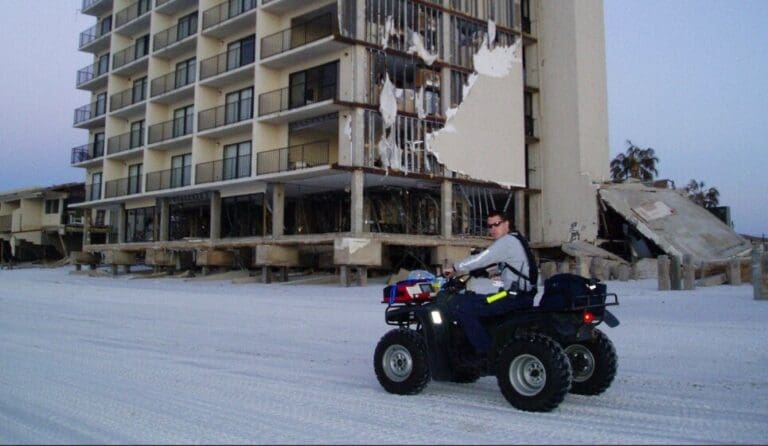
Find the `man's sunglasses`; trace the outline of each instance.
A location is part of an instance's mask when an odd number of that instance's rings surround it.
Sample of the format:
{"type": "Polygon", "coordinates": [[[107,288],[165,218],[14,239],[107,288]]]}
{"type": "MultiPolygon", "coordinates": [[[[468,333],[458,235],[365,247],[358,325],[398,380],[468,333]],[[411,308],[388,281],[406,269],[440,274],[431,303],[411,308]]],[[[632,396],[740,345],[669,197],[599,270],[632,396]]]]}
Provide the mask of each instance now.
{"type": "Polygon", "coordinates": [[[500,220],[500,221],[493,223],[489,223],[487,226],[488,229],[492,229],[492,228],[500,226],[501,224],[505,222],[505,220],[500,220]]]}

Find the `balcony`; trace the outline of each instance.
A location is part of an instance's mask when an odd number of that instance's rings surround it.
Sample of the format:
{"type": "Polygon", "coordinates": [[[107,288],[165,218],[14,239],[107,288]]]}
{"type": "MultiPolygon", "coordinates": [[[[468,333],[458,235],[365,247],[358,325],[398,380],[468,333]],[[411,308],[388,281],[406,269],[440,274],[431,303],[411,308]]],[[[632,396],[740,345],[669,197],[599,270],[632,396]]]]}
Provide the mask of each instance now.
{"type": "Polygon", "coordinates": [[[138,194],[142,193],[141,176],[131,176],[104,182],[104,197],[105,199],[138,194]]]}
{"type": "Polygon", "coordinates": [[[196,39],[198,28],[198,22],[196,17],[190,22],[176,25],[155,34],[153,40],[153,55],[165,59],[173,59],[187,52],[193,51],[196,47],[196,39]]]}
{"type": "Polygon", "coordinates": [[[329,160],[329,141],[318,141],[305,144],[293,146],[267,151],[257,153],[257,175],[291,171],[319,166],[328,164],[329,160]]]}
{"type": "Polygon", "coordinates": [[[333,14],[325,14],[293,27],[265,37],[261,39],[260,64],[267,67],[279,69],[298,64],[307,57],[310,52],[312,57],[319,57],[336,52],[347,45],[336,40],[337,34],[337,28],[333,14]]]}
{"type": "Polygon", "coordinates": [[[195,174],[195,184],[201,184],[224,181],[228,181],[237,179],[250,177],[251,173],[251,154],[234,157],[226,158],[204,163],[197,164],[195,174]]]}
{"type": "Polygon", "coordinates": [[[101,199],[101,183],[94,183],[90,184],[85,184],[85,201],[97,201],[101,199]]]}
{"type": "Polygon", "coordinates": [[[155,11],[159,13],[172,16],[193,6],[198,4],[198,0],[156,0],[155,5],[155,11]]]}
{"type": "Polygon", "coordinates": [[[253,66],[255,59],[255,45],[247,45],[247,46],[233,49],[201,61],[200,78],[200,84],[211,87],[220,88],[227,85],[253,78],[254,75],[253,66]]]}
{"type": "Polygon", "coordinates": [[[524,116],[524,130],[527,141],[533,138],[534,140],[538,140],[535,131],[535,119],[531,116],[524,116]]]}
{"type": "Polygon", "coordinates": [[[132,36],[139,31],[149,27],[151,4],[151,0],[140,0],[115,13],[115,22],[114,31],[128,36],[132,36]]]}
{"type": "Polygon", "coordinates": [[[146,173],[146,192],[150,192],[178,188],[188,186],[191,184],[191,166],[185,166],[166,170],[146,173]]]}
{"type": "Polygon", "coordinates": [[[92,65],[85,67],[77,71],[77,77],[76,88],[91,91],[102,89],[107,85],[108,77],[107,75],[109,71],[108,66],[108,59],[104,59],[105,62],[98,62],[92,65]]]}
{"type": "Polygon", "coordinates": [[[84,167],[95,164],[100,163],[104,153],[104,142],[102,141],[95,142],[72,148],[71,159],[71,163],[73,166],[84,167]]]}
{"type": "Polygon", "coordinates": [[[277,124],[328,114],[341,110],[343,107],[337,103],[337,85],[335,81],[331,84],[323,85],[317,84],[310,87],[303,83],[261,94],[259,100],[258,121],[277,124]]]}
{"type": "Polygon", "coordinates": [[[107,21],[104,23],[98,23],[90,28],[80,33],[79,42],[79,50],[95,54],[99,53],[109,48],[110,44],[111,21],[107,21]]]}
{"type": "Polygon", "coordinates": [[[103,15],[111,10],[113,6],[113,0],[82,0],[81,11],[84,14],[90,15],[98,17],[103,15]]]}
{"type": "Polygon", "coordinates": [[[106,100],[102,101],[98,101],[81,107],[75,110],[74,117],[74,125],[76,128],[87,129],[103,127],[105,122],[106,106],[106,100]]]}
{"type": "Polygon", "coordinates": [[[148,133],[148,148],[159,150],[168,150],[184,146],[190,144],[194,130],[194,115],[189,115],[149,126],[148,133]]]}
{"type": "Polygon", "coordinates": [[[188,70],[178,70],[162,76],[151,81],[150,94],[153,102],[163,103],[167,104],[177,102],[194,97],[194,84],[196,77],[196,64],[192,63],[188,70]]]}
{"type": "Polygon", "coordinates": [[[256,21],[256,9],[258,0],[243,0],[233,1],[229,0],[221,3],[203,12],[202,33],[207,36],[216,37],[220,39],[247,30],[255,31],[256,21]]]}
{"type": "Polygon", "coordinates": [[[293,10],[305,5],[305,0],[262,0],[262,5],[261,9],[272,14],[282,15],[293,10]]]}
{"type": "Polygon", "coordinates": [[[113,62],[112,66],[113,74],[129,77],[147,70],[148,62],[148,45],[143,41],[139,40],[135,44],[117,52],[113,56],[113,62]]]}
{"type": "Polygon", "coordinates": [[[12,230],[12,215],[3,215],[5,216],[0,216],[0,232],[11,232],[12,230]]]}
{"type": "Polygon", "coordinates": [[[121,154],[118,156],[114,156],[115,159],[125,158],[134,155],[136,151],[144,146],[144,129],[139,129],[109,138],[107,145],[107,153],[112,159],[112,155],[121,154]]]}
{"type": "Polygon", "coordinates": [[[233,135],[249,131],[252,125],[253,111],[253,100],[249,98],[221,106],[199,112],[198,117],[198,128],[199,136],[204,136],[210,138],[215,138],[233,135]]]}
{"type": "Polygon", "coordinates": [[[143,115],[146,108],[146,83],[143,85],[130,88],[115,94],[110,97],[110,115],[123,118],[129,118],[143,115]]]}

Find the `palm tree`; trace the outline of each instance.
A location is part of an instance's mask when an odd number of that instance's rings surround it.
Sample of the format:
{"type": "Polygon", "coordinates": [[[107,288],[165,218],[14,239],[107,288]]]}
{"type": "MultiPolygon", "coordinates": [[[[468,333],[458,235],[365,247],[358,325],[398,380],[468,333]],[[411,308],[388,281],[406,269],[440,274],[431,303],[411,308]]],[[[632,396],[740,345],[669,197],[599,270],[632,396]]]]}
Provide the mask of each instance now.
{"type": "Polygon", "coordinates": [[[610,163],[611,174],[614,181],[619,182],[623,181],[629,178],[633,178],[645,181],[651,181],[658,173],[655,165],[659,163],[659,160],[652,148],[648,148],[644,149],[635,145],[629,140],[627,140],[628,147],[625,153],[617,155],[610,163]]]}
{"type": "Polygon", "coordinates": [[[713,187],[706,189],[705,183],[702,181],[696,181],[695,179],[691,179],[684,189],[688,198],[692,200],[695,203],[707,209],[712,209],[719,206],[719,192],[717,188],[713,187]]]}

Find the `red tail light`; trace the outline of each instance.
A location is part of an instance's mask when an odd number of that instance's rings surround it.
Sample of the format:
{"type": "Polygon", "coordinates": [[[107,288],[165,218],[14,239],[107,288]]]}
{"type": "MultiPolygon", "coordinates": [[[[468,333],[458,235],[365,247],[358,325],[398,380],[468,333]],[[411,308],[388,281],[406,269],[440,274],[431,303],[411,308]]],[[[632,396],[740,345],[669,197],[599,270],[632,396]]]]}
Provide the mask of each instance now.
{"type": "Polygon", "coordinates": [[[590,311],[585,311],[583,315],[583,322],[588,324],[593,322],[595,318],[593,313],[589,312],[590,311]]]}

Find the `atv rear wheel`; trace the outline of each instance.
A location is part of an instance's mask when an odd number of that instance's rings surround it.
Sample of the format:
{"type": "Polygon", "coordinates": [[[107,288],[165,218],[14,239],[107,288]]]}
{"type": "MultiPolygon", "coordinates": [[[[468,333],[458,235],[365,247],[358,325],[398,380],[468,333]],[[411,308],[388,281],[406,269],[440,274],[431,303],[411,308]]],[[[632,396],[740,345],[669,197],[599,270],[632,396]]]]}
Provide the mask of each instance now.
{"type": "Polygon", "coordinates": [[[571,369],[569,361],[560,345],[546,335],[534,333],[518,335],[501,350],[497,364],[497,380],[502,393],[512,406],[525,411],[548,412],[557,407],[563,400],[571,385],[571,369]]]}
{"type": "Polygon", "coordinates": [[[601,330],[595,329],[595,337],[591,340],[566,346],[565,351],[572,366],[573,376],[572,393],[586,395],[597,395],[604,392],[611,384],[616,375],[618,363],[615,349],[609,338],[601,330]]]}
{"type": "Polygon", "coordinates": [[[374,367],[377,378],[384,389],[391,393],[406,395],[417,394],[425,388],[430,379],[430,374],[425,343],[422,336],[414,330],[402,328],[393,330],[385,334],[378,343],[374,356],[374,367]]]}

